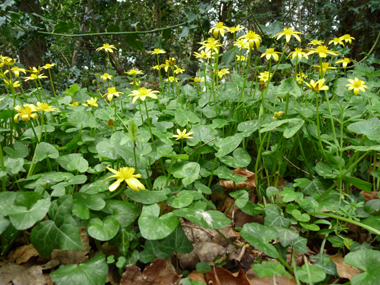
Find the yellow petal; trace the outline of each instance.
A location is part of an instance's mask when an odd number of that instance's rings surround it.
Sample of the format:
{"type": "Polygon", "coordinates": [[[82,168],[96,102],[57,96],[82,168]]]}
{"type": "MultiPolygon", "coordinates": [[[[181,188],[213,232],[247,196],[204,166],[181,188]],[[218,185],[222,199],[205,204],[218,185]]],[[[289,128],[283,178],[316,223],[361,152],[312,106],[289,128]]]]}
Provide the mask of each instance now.
{"type": "Polygon", "coordinates": [[[145,190],[145,187],[138,179],[134,178],[129,178],[131,179],[127,179],[126,181],[129,187],[133,190],[139,192],[139,189],[144,190],[145,190]]]}
{"type": "Polygon", "coordinates": [[[114,191],[118,188],[120,184],[123,180],[124,179],[120,179],[116,180],[113,184],[110,185],[109,190],[109,191],[113,192],[114,191]]]}

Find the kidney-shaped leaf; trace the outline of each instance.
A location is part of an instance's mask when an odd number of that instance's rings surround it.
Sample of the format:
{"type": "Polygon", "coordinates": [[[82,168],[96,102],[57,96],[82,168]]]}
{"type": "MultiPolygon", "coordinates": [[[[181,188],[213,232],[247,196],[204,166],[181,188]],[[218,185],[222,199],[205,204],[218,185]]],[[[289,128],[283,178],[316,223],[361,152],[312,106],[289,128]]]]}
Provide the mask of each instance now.
{"type": "Polygon", "coordinates": [[[347,264],[358,268],[364,271],[363,273],[359,274],[352,278],[351,283],[353,285],[365,284],[368,285],[374,285],[379,284],[380,276],[380,251],[358,250],[360,251],[351,252],[345,256],[344,261],[347,264]]]}
{"type": "Polygon", "coordinates": [[[177,170],[173,172],[173,176],[177,178],[182,178],[182,183],[185,185],[187,185],[193,182],[198,178],[200,169],[200,165],[198,163],[194,162],[187,162],[189,163],[185,163],[182,167],[177,170]]]}

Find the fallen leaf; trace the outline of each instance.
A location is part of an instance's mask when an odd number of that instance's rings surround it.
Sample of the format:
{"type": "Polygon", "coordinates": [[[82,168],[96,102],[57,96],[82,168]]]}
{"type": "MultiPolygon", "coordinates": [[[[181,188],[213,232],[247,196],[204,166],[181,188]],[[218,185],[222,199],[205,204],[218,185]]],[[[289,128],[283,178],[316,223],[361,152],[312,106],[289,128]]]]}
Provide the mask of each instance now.
{"type": "Polygon", "coordinates": [[[198,281],[206,283],[206,280],[203,273],[201,273],[195,270],[194,270],[189,274],[188,273],[187,278],[189,278],[193,281],[198,281]]]}
{"type": "Polygon", "coordinates": [[[254,173],[248,170],[241,168],[237,168],[239,169],[234,169],[233,174],[234,175],[238,175],[243,177],[247,177],[247,180],[236,184],[231,180],[226,181],[224,180],[220,180],[220,186],[230,190],[231,189],[235,189],[235,184],[237,189],[247,189],[256,188],[255,182],[254,179],[254,173]]]}
{"type": "MultiPolygon", "coordinates": [[[[265,277],[261,278],[254,272],[252,268],[250,268],[246,273],[246,274],[250,281],[252,285],[264,285],[273,284],[273,277],[265,277]]],[[[296,281],[294,277],[290,278],[285,275],[281,276],[276,276],[276,285],[297,285],[296,281]]]]}
{"type": "Polygon", "coordinates": [[[378,192],[379,191],[369,193],[364,191],[361,191],[360,194],[365,198],[366,202],[370,201],[368,200],[379,199],[378,192]]]}
{"type": "Polygon", "coordinates": [[[206,278],[207,284],[212,284],[229,285],[233,285],[237,284],[242,285],[252,285],[248,279],[246,275],[242,269],[240,269],[238,273],[233,274],[229,271],[226,269],[222,267],[215,267],[215,268],[207,272],[206,273],[206,278]],[[209,282],[211,281],[212,283],[209,282]]]}
{"type": "Polygon", "coordinates": [[[174,285],[178,284],[181,277],[176,274],[173,266],[169,263],[163,259],[157,258],[151,262],[150,266],[146,267],[142,274],[139,267],[132,265],[127,265],[126,268],[127,270],[123,274],[119,285],[174,285]]]}
{"type": "Polygon", "coordinates": [[[22,246],[14,251],[14,253],[9,257],[9,261],[12,262],[16,262],[17,265],[19,265],[26,262],[31,258],[34,257],[39,256],[39,254],[38,252],[32,244],[28,244],[30,245],[26,245],[22,246]]]}
{"type": "Polygon", "coordinates": [[[345,278],[350,280],[355,276],[361,273],[360,270],[355,267],[349,265],[345,263],[341,253],[338,253],[330,257],[334,262],[336,264],[336,268],[338,273],[341,278],[345,278]]]}
{"type": "Polygon", "coordinates": [[[54,260],[59,260],[61,265],[76,264],[78,265],[84,261],[86,261],[90,258],[87,256],[91,249],[91,247],[89,244],[89,237],[84,227],[79,228],[80,232],[80,236],[83,247],[83,250],[59,250],[57,249],[52,251],[51,258],[54,260]]]}

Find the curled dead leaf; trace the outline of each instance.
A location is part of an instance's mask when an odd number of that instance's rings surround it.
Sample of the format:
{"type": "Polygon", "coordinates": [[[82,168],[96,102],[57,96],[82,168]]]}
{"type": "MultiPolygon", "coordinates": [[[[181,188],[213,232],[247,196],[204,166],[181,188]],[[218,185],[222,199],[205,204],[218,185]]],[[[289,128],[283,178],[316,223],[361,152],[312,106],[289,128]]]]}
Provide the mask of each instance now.
{"type": "Polygon", "coordinates": [[[248,170],[241,168],[237,168],[239,169],[234,169],[233,174],[234,175],[238,175],[243,177],[247,177],[247,180],[236,184],[232,180],[224,181],[226,180],[220,180],[220,186],[221,186],[229,190],[235,189],[235,184],[237,189],[247,189],[256,188],[256,187],[254,179],[255,175],[254,173],[248,170]]]}
{"type": "Polygon", "coordinates": [[[32,244],[28,244],[30,245],[26,245],[22,246],[14,251],[14,253],[9,257],[9,261],[12,262],[16,262],[17,265],[19,265],[26,262],[31,258],[34,257],[39,256],[39,254],[38,252],[32,244]]]}
{"type": "Polygon", "coordinates": [[[242,269],[240,269],[238,273],[233,274],[229,271],[226,269],[222,267],[215,267],[215,268],[207,272],[206,273],[206,278],[207,284],[231,285],[239,284],[240,285],[252,285],[252,284],[248,279],[246,275],[242,269]],[[212,283],[209,282],[211,281],[212,283]]]}
{"type": "Polygon", "coordinates": [[[349,265],[345,263],[341,253],[338,253],[330,257],[336,265],[336,268],[338,273],[341,278],[346,278],[350,280],[355,276],[361,273],[360,270],[355,267],[349,265]]]}

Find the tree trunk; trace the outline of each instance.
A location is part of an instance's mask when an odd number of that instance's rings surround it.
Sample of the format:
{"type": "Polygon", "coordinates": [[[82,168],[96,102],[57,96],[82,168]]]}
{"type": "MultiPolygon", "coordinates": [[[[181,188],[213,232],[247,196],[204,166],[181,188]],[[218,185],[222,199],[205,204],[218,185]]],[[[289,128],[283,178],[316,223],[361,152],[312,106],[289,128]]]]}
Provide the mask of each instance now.
{"type": "MultiPolygon", "coordinates": [[[[46,41],[42,38],[39,37],[33,41],[23,49],[19,50],[19,54],[20,62],[27,68],[40,66],[45,64],[42,59],[43,55],[46,53],[47,49],[46,41]]],[[[21,0],[20,3],[19,10],[23,12],[30,13],[35,13],[41,15],[41,11],[40,2],[37,0],[21,0]]],[[[40,21],[38,17],[35,17],[37,23],[40,21]]]]}

